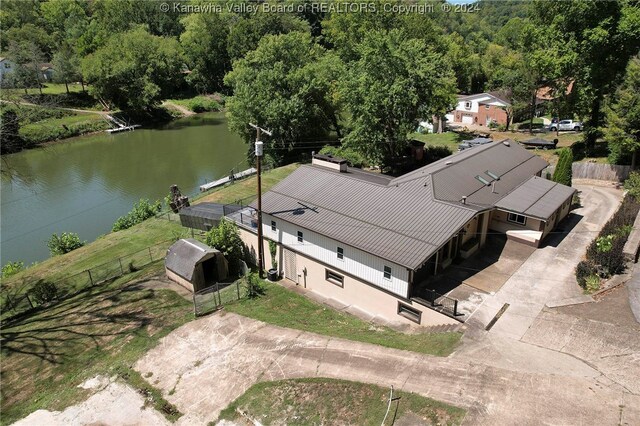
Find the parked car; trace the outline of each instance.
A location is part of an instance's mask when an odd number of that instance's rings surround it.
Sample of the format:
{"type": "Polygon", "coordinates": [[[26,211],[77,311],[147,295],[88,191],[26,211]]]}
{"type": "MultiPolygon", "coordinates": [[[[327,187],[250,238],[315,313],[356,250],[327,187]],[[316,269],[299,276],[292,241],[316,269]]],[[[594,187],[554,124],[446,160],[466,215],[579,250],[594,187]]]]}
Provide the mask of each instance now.
{"type": "Polygon", "coordinates": [[[550,124],[549,129],[551,131],[581,131],[583,128],[583,124],[582,122],[566,119],[564,120],[560,120],[559,122],[550,124]]]}

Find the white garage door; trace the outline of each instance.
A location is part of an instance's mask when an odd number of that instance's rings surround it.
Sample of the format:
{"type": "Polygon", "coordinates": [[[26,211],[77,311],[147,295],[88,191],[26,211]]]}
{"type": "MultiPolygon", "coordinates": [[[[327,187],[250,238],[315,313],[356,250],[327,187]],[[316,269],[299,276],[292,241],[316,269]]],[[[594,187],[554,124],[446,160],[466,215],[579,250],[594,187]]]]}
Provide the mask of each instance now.
{"type": "Polygon", "coordinates": [[[468,115],[463,115],[462,118],[462,123],[465,124],[473,124],[473,117],[468,115]]]}

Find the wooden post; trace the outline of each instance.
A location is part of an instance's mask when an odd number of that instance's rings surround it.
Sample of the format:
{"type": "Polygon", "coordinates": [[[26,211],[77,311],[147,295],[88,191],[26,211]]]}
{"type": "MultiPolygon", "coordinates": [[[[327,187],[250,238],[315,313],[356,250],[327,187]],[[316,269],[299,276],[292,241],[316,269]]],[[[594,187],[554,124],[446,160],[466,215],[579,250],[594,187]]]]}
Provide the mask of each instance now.
{"type": "Polygon", "coordinates": [[[124,271],[123,266],[121,260],[121,258],[118,258],[118,259],[120,266],[122,275],[124,275],[124,271]]]}
{"type": "Polygon", "coordinates": [[[240,287],[239,280],[236,280],[237,296],[237,300],[240,300],[240,287]]]}
{"type": "Polygon", "coordinates": [[[91,270],[87,270],[88,275],[89,275],[90,280],[92,287],[94,284],[94,283],[91,272],[89,271],[91,270]]]}
{"type": "Polygon", "coordinates": [[[31,309],[35,308],[34,307],[33,304],[30,299],[27,292],[26,294],[25,292],[25,296],[30,305],[31,309]]]}
{"type": "Polygon", "coordinates": [[[149,257],[150,255],[150,261],[153,262],[153,259],[151,251],[151,247],[148,247],[149,257]]]}

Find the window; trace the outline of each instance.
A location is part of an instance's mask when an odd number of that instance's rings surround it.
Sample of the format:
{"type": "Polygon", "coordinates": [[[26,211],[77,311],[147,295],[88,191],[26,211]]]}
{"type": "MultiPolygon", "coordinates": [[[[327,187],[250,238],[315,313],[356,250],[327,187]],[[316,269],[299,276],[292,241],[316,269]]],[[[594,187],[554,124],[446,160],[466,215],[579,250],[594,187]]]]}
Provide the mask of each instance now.
{"type": "Polygon", "coordinates": [[[392,273],[391,267],[385,266],[384,267],[384,278],[391,281],[392,273]]]}
{"type": "Polygon", "coordinates": [[[344,255],[343,248],[341,247],[337,247],[337,258],[341,260],[344,259],[344,255]]]}
{"type": "Polygon", "coordinates": [[[486,104],[485,107],[485,109],[488,109],[486,110],[490,109],[490,105],[486,104]]]}
{"type": "Polygon", "coordinates": [[[276,226],[276,222],[275,221],[271,221],[271,230],[274,232],[276,232],[277,228],[276,226]]]}
{"type": "Polygon", "coordinates": [[[470,101],[466,101],[464,104],[465,109],[471,109],[471,103],[470,101]]]}
{"type": "Polygon", "coordinates": [[[298,231],[297,234],[297,241],[301,243],[303,243],[303,233],[302,231],[298,231]]]}
{"type": "Polygon", "coordinates": [[[325,279],[329,282],[338,286],[343,287],[344,285],[344,278],[343,276],[336,273],[327,269],[325,269],[325,279]]]}
{"type": "Polygon", "coordinates": [[[522,215],[520,215],[513,213],[509,213],[508,217],[508,221],[511,222],[521,225],[525,225],[526,223],[526,217],[522,215]]]}
{"type": "Polygon", "coordinates": [[[421,311],[418,310],[408,305],[398,302],[398,314],[416,323],[420,324],[421,320],[421,311]]]}

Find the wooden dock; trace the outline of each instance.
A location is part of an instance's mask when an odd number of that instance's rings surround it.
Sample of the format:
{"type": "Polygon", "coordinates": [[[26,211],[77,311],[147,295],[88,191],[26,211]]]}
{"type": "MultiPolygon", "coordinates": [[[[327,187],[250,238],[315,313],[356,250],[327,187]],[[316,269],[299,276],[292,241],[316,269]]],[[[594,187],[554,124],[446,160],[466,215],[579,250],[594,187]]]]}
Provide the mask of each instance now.
{"type": "Polygon", "coordinates": [[[242,179],[249,176],[256,174],[257,171],[254,167],[249,169],[245,170],[235,174],[228,176],[200,186],[200,191],[204,192],[217,187],[236,180],[242,179]]]}
{"type": "Polygon", "coordinates": [[[131,125],[109,114],[104,114],[104,118],[109,122],[117,126],[106,130],[107,133],[115,133],[125,131],[131,131],[141,126],[139,125],[131,125]]]}

